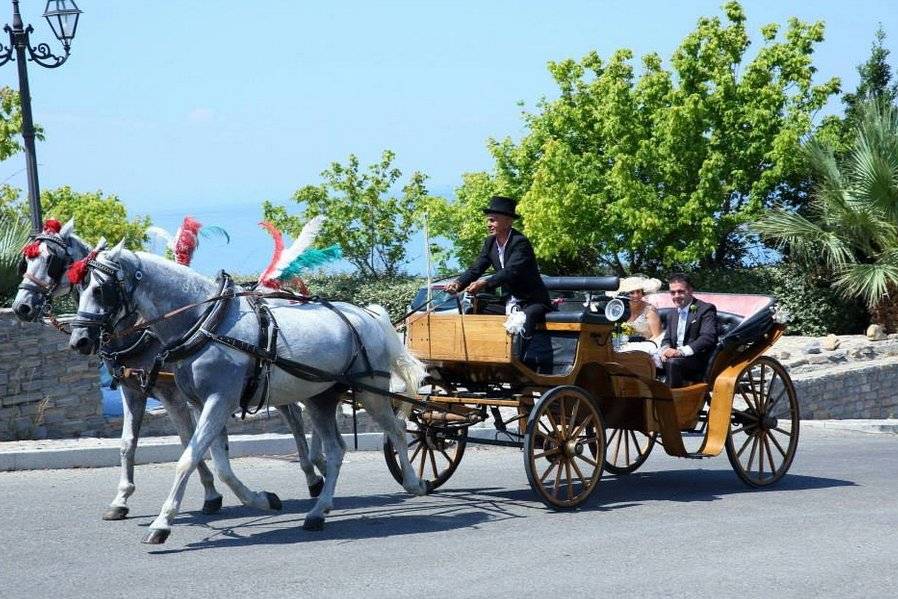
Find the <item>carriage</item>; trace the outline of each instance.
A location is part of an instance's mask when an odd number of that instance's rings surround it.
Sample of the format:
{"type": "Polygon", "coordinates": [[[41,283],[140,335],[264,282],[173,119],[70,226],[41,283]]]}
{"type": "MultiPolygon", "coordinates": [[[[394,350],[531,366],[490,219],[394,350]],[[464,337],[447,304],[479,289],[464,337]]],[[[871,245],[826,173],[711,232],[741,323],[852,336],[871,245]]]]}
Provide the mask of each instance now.
{"type": "MultiPolygon", "coordinates": [[[[697,459],[718,456],[724,449],[735,472],[750,487],[767,487],[784,477],[794,459],[799,433],[799,407],[794,387],[783,365],[765,353],[785,331],[773,299],[762,295],[695,294],[718,307],[718,341],[703,380],[691,381],[688,386],[672,390],[656,378],[656,369],[649,353],[620,350],[616,341],[629,310],[626,297],[612,298],[606,292],[618,289],[617,277],[543,277],[559,306],[526,344],[504,329],[505,316],[476,313],[479,298],[457,303],[457,310],[446,310],[446,298],[434,298],[442,310],[419,309],[407,317],[406,345],[427,366],[428,377],[408,420],[409,456],[419,475],[434,489],[447,482],[459,465],[469,442],[522,448],[526,475],[533,490],[549,508],[570,510],[584,503],[596,488],[604,471],[621,476],[638,470],[657,444],[669,455],[697,459]],[[495,433],[483,436],[483,424],[492,419],[495,433]]],[[[386,439],[383,452],[392,475],[401,483],[402,475],[394,446],[386,439]]],[[[663,321],[672,310],[669,298],[659,295],[649,298],[658,308],[663,321]]]]}

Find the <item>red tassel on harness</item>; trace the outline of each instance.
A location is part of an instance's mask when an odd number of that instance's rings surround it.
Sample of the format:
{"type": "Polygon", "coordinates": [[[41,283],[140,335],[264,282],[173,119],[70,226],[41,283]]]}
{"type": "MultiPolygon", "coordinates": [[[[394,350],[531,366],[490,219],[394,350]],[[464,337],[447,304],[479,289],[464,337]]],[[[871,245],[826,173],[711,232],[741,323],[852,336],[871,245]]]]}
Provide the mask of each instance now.
{"type": "Polygon", "coordinates": [[[60,221],[56,219],[47,219],[44,224],[44,233],[54,233],[58,234],[60,232],[62,225],[60,221]]]}
{"type": "Polygon", "coordinates": [[[38,257],[40,254],[40,241],[33,241],[23,246],[23,255],[29,259],[38,257]]]}
{"type": "Polygon", "coordinates": [[[71,285],[73,285],[82,283],[88,272],[88,263],[95,258],[98,253],[97,251],[91,251],[86,257],[73,263],[67,272],[67,277],[71,285]]]}

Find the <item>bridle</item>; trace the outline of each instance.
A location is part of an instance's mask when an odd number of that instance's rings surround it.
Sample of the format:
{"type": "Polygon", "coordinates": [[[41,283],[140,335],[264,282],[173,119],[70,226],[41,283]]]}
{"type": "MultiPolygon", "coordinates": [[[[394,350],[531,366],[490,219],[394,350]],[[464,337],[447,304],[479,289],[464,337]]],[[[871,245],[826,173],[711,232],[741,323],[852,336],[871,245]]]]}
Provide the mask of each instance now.
{"type": "Polygon", "coordinates": [[[27,259],[23,253],[17,267],[19,276],[24,279],[18,286],[18,289],[29,291],[39,294],[45,301],[49,301],[53,293],[59,286],[66,270],[74,261],[69,254],[67,245],[55,235],[40,234],[30,238],[32,242],[43,242],[47,244],[48,254],[47,274],[50,280],[42,281],[27,272],[27,259]],[[58,256],[50,247],[55,246],[62,250],[63,256],[58,256]]]}
{"type": "Polygon", "coordinates": [[[87,267],[91,277],[94,271],[106,274],[106,280],[97,283],[100,291],[102,305],[109,309],[105,314],[78,311],[75,319],[70,322],[73,327],[82,327],[88,329],[99,329],[102,333],[111,334],[119,322],[134,314],[136,310],[132,300],[133,295],[143,275],[139,257],[137,258],[139,264],[133,275],[134,282],[130,289],[126,289],[125,278],[125,271],[119,264],[98,256],[88,261],[87,267]],[[123,311],[122,316],[113,322],[114,317],[123,311]]]}

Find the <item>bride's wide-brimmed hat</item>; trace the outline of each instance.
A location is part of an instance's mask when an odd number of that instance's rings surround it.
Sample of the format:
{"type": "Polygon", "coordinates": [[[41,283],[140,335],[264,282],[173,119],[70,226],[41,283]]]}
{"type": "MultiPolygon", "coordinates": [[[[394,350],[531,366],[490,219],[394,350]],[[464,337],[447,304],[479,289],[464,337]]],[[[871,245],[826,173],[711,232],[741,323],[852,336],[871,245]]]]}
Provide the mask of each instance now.
{"type": "Polygon", "coordinates": [[[660,280],[637,275],[621,279],[617,293],[622,294],[630,293],[632,291],[641,290],[646,294],[654,293],[660,291],[662,284],[660,280]]]}

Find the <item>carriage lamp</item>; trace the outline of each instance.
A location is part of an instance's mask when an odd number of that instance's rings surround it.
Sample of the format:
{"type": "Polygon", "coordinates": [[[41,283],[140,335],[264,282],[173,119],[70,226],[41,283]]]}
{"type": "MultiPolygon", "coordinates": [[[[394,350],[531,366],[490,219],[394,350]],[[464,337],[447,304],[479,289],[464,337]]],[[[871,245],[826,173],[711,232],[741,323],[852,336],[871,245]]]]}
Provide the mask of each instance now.
{"type": "Polygon", "coordinates": [[[42,42],[32,47],[29,37],[34,30],[31,25],[24,26],[19,10],[19,0],[12,0],[13,10],[12,26],[8,24],[3,28],[9,35],[9,46],[0,42],[0,66],[12,61],[17,61],[22,122],[22,135],[26,161],[29,203],[31,211],[32,230],[36,234],[42,230],[42,217],[39,196],[39,185],[35,146],[35,132],[32,116],[30,91],[27,72],[27,60],[47,68],[55,68],[61,66],[69,57],[71,43],[75,35],[81,11],[73,0],[48,0],[43,16],[49,24],[55,36],[62,44],[64,53],[61,57],[53,53],[47,43],[42,42]]]}

